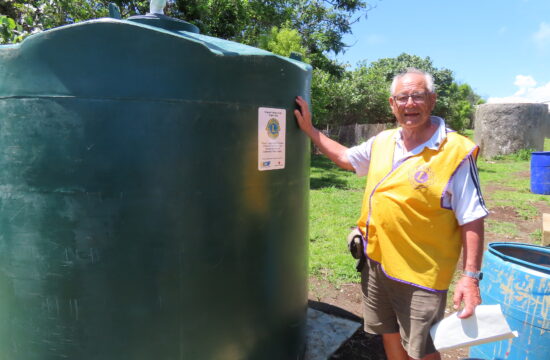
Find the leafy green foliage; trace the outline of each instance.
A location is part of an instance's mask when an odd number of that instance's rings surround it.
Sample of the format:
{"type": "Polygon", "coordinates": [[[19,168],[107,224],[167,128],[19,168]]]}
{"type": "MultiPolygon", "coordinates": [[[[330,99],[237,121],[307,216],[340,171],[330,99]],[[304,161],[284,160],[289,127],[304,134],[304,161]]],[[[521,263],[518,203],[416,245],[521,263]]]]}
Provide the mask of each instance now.
{"type": "MultiPolygon", "coordinates": [[[[22,41],[27,36],[40,31],[51,28],[80,21],[107,16],[108,12],[107,8],[109,1],[99,0],[87,0],[83,1],[65,0],[37,0],[32,2],[21,0],[12,0],[14,1],[0,3],[0,13],[4,14],[1,18],[7,18],[15,22],[15,26],[11,25],[7,27],[2,26],[2,36],[0,39],[2,43],[9,43],[22,41]]],[[[3,24],[5,20],[0,20],[3,24]]]]}
{"type": "MultiPolygon", "coordinates": [[[[315,67],[320,68],[334,75],[343,73],[343,67],[330,59],[328,53],[341,53],[346,47],[343,41],[343,35],[351,33],[351,25],[369,10],[365,1],[355,0],[171,0],[165,10],[166,15],[188,21],[198,26],[203,34],[236,41],[254,46],[267,46],[265,38],[276,39],[279,45],[269,45],[280,51],[284,39],[292,39],[292,44],[296,43],[297,34],[300,38],[298,49],[315,67]]],[[[108,15],[108,3],[113,2],[120,8],[123,19],[132,15],[147,13],[149,6],[149,0],[38,0],[31,2],[20,0],[14,0],[9,2],[0,1],[0,13],[7,18],[1,21],[0,30],[2,43],[17,42],[32,33],[54,27],[108,15]]]]}
{"type": "Polygon", "coordinates": [[[370,71],[367,67],[362,66],[353,71],[347,71],[339,77],[317,69],[314,71],[312,85],[312,102],[315,125],[324,127],[331,125],[345,125],[357,123],[371,123],[382,122],[386,119],[391,118],[391,113],[388,103],[389,91],[378,74],[370,71]]]}
{"type": "Polygon", "coordinates": [[[301,39],[300,51],[311,62],[314,67],[323,69],[333,74],[341,73],[343,69],[328,58],[327,54],[332,52],[337,54],[343,51],[346,46],[343,41],[343,36],[351,32],[351,26],[367,9],[365,2],[357,0],[176,0],[174,4],[170,9],[170,15],[192,22],[200,28],[202,33],[265,48],[265,36],[273,38],[273,28],[284,34],[291,29],[296,31],[301,39]]]}
{"type": "Polygon", "coordinates": [[[11,18],[4,15],[0,15],[0,44],[7,43],[11,43],[21,41],[25,33],[24,32],[22,26],[18,24],[11,18]]]}
{"type": "Polygon", "coordinates": [[[433,75],[438,99],[433,113],[446,119],[447,123],[453,128],[460,131],[472,126],[474,107],[480,100],[479,96],[475,94],[469,85],[455,83],[451,69],[439,69],[434,67],[429,57],[424,58],[404,53],[395,58],[384,58],[368,64],[364,62],[359,64],[356,70],[337,75],[332,75],[320,70],[315,73],[312,85],[314,119],[317,126],[340,125],[359,123],[385,123],[395,121],[388,102],[390,95],[390,84],[394,77],[408,68],[413,67],[429,72],[433,75]]]}
{"type": "MultiPolygon", "coordinates": [[[[305,54],[306,50],[302,43],[301,37],[297,30],[285,26],[281,28],[273,27],[269,33],[260,37],[259,42],[260,47],[276,54],[288,57],[293,53],[301,54],[305,54]]],[[[301,60],[309,63],[311,60],[306,57],[301,60]]]]}

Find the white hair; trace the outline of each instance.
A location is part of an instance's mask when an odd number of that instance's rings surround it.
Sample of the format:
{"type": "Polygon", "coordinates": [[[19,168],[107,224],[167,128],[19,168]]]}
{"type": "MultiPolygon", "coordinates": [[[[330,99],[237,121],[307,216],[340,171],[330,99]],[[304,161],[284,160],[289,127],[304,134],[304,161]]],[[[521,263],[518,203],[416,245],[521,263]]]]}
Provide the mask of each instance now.
{"type": "Polygon", "coordinates": [[[400,73],[394,76],[390,89],[391,95],[395,95],[394,94],[398,81],[408,74],[419,74],[424,76],[427,90],[431,93],[435,92],[435,87],[433,77],[430,73],[411,67],[400,73]]]}

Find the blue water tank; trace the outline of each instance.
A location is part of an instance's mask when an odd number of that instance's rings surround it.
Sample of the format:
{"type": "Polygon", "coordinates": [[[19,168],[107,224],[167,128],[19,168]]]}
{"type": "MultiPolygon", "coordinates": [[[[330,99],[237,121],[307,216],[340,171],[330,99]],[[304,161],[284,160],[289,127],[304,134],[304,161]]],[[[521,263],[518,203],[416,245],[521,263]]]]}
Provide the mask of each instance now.
{"type": "Polygon", "coordinates": [[[483,265],[484,277],[481,283],[481,293],[484,304],[501,304],[503,312],[512,330],[516,330],[520,334],[517,338],[495,342],[470,348],[470,357],[474,358],[500,360],[528,360],[548,359],[550,348],[550,320],[548,316],[550,309],[550,248],[518,243],[490,243],[484,257],[483,265]]]}
{"type": "Polygon", "coordinates": [[[550,194],[550,152],[533,152],[531,158],[531,192],[538,194],[543,194],[547,195],[550,194]]]}

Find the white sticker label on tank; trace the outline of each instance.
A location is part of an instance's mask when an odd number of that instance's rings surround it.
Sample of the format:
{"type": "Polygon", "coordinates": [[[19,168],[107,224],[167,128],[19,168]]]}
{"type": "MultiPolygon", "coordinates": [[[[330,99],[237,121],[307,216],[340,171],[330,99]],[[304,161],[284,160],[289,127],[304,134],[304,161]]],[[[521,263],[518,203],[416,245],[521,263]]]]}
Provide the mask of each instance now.
{"type": "Polygon", "coordinates": [[[286,109],[280,109],[260,107],[258,114],[258,169],[261,171],[267,170],[284,169],[285,165],[286,113],[286,109]]]}

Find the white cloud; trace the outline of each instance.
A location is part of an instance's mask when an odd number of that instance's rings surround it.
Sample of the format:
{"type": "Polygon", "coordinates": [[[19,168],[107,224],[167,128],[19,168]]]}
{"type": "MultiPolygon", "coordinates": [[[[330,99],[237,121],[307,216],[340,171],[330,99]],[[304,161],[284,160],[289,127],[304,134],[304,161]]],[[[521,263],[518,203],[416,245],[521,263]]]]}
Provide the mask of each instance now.
{"type": "Polygon", "coordinates": [[[493,97],[489,98],[487,102],[490,103],[538,103],[543,102],[547,103],[550,102],[550,82],[537,87],[537,83],[532,76],[517,75],[514,83],[519,89],[511,96],[499,98],[493,97]]]}
{"type": "Polygon", "coordinates": [[[537,83],[532,76],[528,75],[527,76],[523,75],[518,75],[517,74],[515,83],[513,84],[521,88],[528,88],[535,87],[537,83]]]}
{"type": "Polygon", "coordinates": [[[550,24],[543,22],[539,25],[539,27],[538,31],[533,34],[533,39],[539,48],[543,49],[550,45],[550,24]]]}
{"type": "Polygon", "coordinates": [[[532,76],[516,75],[516,80],[513,84],[520,88],[519,89],[514,95],[515,96],[520,96],[526,94],[529,90],[530,89],[535,87],[537,83],[532,76]]]}

